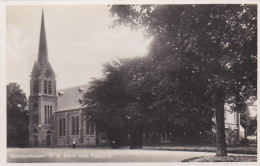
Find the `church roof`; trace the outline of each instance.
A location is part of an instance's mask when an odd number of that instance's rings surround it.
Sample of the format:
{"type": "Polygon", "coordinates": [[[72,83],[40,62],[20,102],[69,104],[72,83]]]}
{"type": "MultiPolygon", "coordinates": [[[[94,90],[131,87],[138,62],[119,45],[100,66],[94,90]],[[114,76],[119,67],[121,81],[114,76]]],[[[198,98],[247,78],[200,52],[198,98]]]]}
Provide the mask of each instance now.
{"type": "Polygon", "coordinates": [[[88,89],[89,88],[89,84],[84,84],[86,85],[82,85],[59,90],[57,91],[58,101],[58,106],[57,111],[73,110],[76,109],[83,108],[83,97],[85,93],[88,89]]]}

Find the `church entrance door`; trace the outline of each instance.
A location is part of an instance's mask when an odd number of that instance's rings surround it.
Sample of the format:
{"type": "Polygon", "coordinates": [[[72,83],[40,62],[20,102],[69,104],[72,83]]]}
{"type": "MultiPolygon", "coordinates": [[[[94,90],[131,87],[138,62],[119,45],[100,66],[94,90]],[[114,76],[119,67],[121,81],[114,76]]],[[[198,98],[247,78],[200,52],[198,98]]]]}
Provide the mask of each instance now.
{"type": "Polygon", "coordinates": [[[38,135],[34,135],[33,138],[33,147],[38,147],[38,135]]]}
{"type": "Polygon", "coordinates": [[[33,131],[33,147],[38,147],[38,131],[39,130],[35,129],[33,131]]]}
{"type": "Polygon", "coordinates": [[[46,141],[46,145],[47,147],[51,147],[51,132],[49,131],[47,132],[46,141]]]}

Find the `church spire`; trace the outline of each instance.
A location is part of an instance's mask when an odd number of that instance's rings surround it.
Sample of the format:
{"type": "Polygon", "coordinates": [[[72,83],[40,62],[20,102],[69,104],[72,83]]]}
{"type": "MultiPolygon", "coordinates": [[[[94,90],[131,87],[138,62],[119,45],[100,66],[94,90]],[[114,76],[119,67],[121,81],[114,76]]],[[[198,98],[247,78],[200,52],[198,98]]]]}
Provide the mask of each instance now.
{"type": "Polygon", "coordinates": [[[42,66],[48,62],[48,56],[47,43],[45,29],[44,17],[44,13],[42,9],[42,15],[41,26],[40,37],[39,46],[38,59],[38,63],[42,66]]]}

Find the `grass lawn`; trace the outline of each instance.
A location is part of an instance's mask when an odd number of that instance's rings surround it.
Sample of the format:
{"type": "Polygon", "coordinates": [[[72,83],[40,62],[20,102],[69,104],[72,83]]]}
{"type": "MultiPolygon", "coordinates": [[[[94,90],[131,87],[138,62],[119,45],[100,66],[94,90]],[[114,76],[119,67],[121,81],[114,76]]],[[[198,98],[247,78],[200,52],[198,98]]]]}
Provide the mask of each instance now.
{"type": "MultiPolygon", "coordinates": [[[[146,146],[142,148],[145,149],[162,150],[183,151],[193,151],[210,152],[216,152],[216,147],[212,147],[194,146],[146,146]]],[[[228,153],[245,154],[249,154],[256,155],[257,153],[257,147],[255,146],[253,147],[249,146],[247,147],[227,147],[227,151],[228,153]]]]}
{"type": "Polygon", "coordinates": [[[232,156],[220,157],[199,157],[183,160],[183,162],[257,162],[257,156],[234,156],[230,155],[232,156]]]}

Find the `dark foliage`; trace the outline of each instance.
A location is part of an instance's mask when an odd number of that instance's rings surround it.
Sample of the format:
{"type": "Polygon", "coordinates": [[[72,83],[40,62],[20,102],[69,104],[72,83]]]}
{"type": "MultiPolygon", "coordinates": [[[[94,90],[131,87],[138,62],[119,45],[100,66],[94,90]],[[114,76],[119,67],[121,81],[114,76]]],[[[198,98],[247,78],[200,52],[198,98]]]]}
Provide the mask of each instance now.
{"type": "Polygon", "coordinates": [[[257,49],[256,12],[256,5],[136,5],[126,6],[118,5],[111,8],[111,14],[117,16],[115,23],[121,25],[129,25],[135,28],[144,28],[147,36],[153,37],[153,42],[151,43],[149,55],[151,59],[157,62],[162,73],[168,73],[176,78],[170,81],[178,87],[173,95],[178,95],[181,102],[187,102],[183,105],[178,105],[187,112],[193,108],[202,107],[197,110],[210,113],[215,110],[217,122],[217,156],[226,156],[224,125],[224,103],[234,104],[234,111],[242,112],[244,103],[252,96],[256,96],[257,62],[256,47],[257,49]],[[194,94],[195,98],[192,98],[194,94]]]}
{"type": "Polygon", "coordinates": [[[27,103],[26,96],[25,94],[17,83],[9,83],[7,86],[7,146],[10,147],[23,147],[27,146],[28,127],[29,123],[28,115],[28,111],[26,111],[26,107],[27,103]]]}
{"type": "Polygon", "coordinates": [[[128,135],[138,137],[135,144],[140,144],[140,133],[144,132],[153,133],[171,133],[182,138],[185,132],[186,137],[191,136],[199,136],[201,132],[206,133],[211,130],[212,122],[211,118],[216,115],[216,132],[217,156],[226,156],[224,122],[224,103],[232,104],[233,111],[243,112],[247,100],[252,96],[256,96],[257,74],[257,60],[256,5],[116,5],[111,8],[111,16],[116,16],[115,25],[126,25],[135,28],[143,28],[146,35],[152,39],[147,57],[128,60],[120,60],[111,64],[107,64],[104,69],[105,78],[94,80],[90,89],[85,96],[88,111],[93,121],[97,124],[97,128],[103,131],[112,139],[118,140],[118,135],[128,135]]]}

